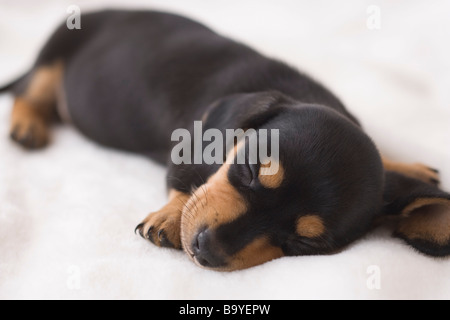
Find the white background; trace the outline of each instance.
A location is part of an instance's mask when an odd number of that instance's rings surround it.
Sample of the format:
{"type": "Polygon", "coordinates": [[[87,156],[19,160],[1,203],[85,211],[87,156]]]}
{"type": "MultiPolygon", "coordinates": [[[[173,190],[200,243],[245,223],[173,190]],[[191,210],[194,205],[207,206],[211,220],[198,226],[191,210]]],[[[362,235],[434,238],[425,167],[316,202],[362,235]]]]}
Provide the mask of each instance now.
{"type": "MultiPolygon", "coordinates": [[[[424,257],[389,235],[389,230],[377,230],[341,253],[332,256],[283,258],[249,270],[223,274],[197,268],[183,253],[154,247],[133,234],[134,227],[150,212],[159,209],[165,202],[164,169],[142,157],[105,149],[87,140],[71,127],[55,127],[52,145],[43,151],[30,153],[24,151],[8,140],[8,120],[12,101],[10,96],[0,96],[0,298],[160,298],[214,299],[383,298],[450,298],[450,260],[424,257]],[[368,271],[379,270],[381,289],[371,289],[366,285],[371,279],[368,271]]],[[[249,44],[267,55],[281,59],[310,74],[333,90],[359,119],[384,154],[396,160],[426,163],[441,170],[444,189],[450,190],[450,35],[450,3],[444,0],[426,1],[287,1],[198,0],[130,1],[0,0],[0,84],[6,83],[29,68],[39,49],[56,26],[68,16],[66,9],[73,4],[79,5],[82,11],[107,7],[155,8],[178,12],[202,21],[221,33],[249,44]],[[381,30],[371,30],[366,26],[370,4],[381,9],[381,30]]]]}

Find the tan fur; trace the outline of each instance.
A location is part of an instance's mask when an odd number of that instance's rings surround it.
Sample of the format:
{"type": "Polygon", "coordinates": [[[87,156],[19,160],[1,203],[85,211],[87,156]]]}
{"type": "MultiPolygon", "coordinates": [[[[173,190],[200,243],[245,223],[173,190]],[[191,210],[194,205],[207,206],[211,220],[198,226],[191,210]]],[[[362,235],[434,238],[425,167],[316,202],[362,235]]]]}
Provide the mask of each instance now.
{"type": "Polygon", "coordinates": [[[404,209],[403,214],[409,216],[400,221],[396,231],[411,239],[419,239],[431,241],[441,245],[445,245],[449,243],[450,239],[450,200],[440,199],[418,199],[404,209]]]}
{"type": "Polygon", "coordinates": [[[229,259],[227,267],[222,271],[230,271],[243,269],[252,267],[260,264],[266,262],[282,257],[284,254],[281,248],[271,245],[269,240],[265,237],[261,237],[256,239],[239,252],[233,256],[229,259]]]}
{"type": "Polygon", "coordinates": [[[24,97],[32,103],[41,106],[48,109],[49,105],[56,103],[56,99],[57,91],[61,85],[61,81],[63,72],[63,65],[62,61],[58,61],[51,65],[39,68],[34,73],[26,91],[24,97]]]}
{"type": "Polygon", "coordinates": [[[434,171],[430,168],[423,164],[419,163],[414,163],[410,164],[406,163],[396,162],[383,158],[383,165],[386,170],[390,171],[394,171],[405,175],[409,177],[417,179],[427,183],[435,183],[439,182],[439,177],[438,173],[434,171]]]}
{"type": "Polygon", "coordinates": [[[57,62],[51,65],[39,68],[33,74],[26,90],[21,96],[16,97],[12,113],[10,130],[12,138],[28,148],[39,148],[45,146],[48,142],[49,136],[48,127],[55,111],[57,92],[60,88],[63,71],[63,66],[62,62],[57,62]]]}
{"type": "Polygon", "coordinates": [[[450,208],[450,200],[439,198],[419,198],[404,208],[402,212],[402,216],[408,216],[415,210],[425,206],[432,205],[439,205],[448,206],[449,210],[450,208]]]}
{"type": "Polygon", "coordinates": [[[150,239],[157,245],[161,247],[161,239],[157,234],[163,229],[164,234],[176,249],[181,249],[180,229],[181,223],[181,215],[186,203],[191,196],[175,190],[171,190],[169,194],[169,200],[168,204],[158,211],[150,214],[144,220],[140,227],[140,231],[145,238],[150,239]],[[152,232],[149,233],[150,228],[152,228],[152,232]]]}
{"type": "Polygon", "coordinates": [[[276,174],[272,175],[262,175],[261,172],[264,168],[268,168],[272,165],[270,163],[266,165],[262,165],[259,174],[259,180],[262,185],[266,188],[271,189],[275,189],[280,187],[284,180],[285,171],[281,164],[279,164],[279,169],[276,174]]]}
{"type": "Polygon", "coordinates": [[[297,221],[296,230],[297,234],[303,237],[311,238],[315,238],[319,237],[325,233],[325,227],[321,218],[317,215],[306,215],[301,217],[297,221]]]}
{"type": "Polygon", "coordinates": [[[11,119],[11,134],[14,139],[18,141],[22,141],[27,144],[27,147],[34,147],[38,148],[46,145],[49,139],[48,126],[47,120],[40,111],[40,110],[36,108],[26,100],[22,98],[16,98],[13,109],[11,119]]]}

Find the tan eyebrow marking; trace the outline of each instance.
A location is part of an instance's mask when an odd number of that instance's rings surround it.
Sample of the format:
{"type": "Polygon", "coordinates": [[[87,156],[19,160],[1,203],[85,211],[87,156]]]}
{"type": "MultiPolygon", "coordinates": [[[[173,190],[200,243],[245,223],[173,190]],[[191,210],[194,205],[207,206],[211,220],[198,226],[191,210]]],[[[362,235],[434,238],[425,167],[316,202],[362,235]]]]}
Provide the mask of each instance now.
{"type": "Polygon", "coordinates": [[[325,230],[324,224],[321,218],[317,215],[306,215],[301,217],[297,220],[296,231],[298,235],[309,238],[316,238],[324,234],[325,230]]]}
{"type": "Polygon", "coordinates": [[[267,168],[271,167],[271,163],[267,164],[262,164],[259,172],[259,180],[262,185],[266,188],[271,189],[275,189],[280,187],[284,181],[285,173],[283,166],[280,163],[277,173],[273,175],[263,175],[262,172],[265,168],[267,168]]]}

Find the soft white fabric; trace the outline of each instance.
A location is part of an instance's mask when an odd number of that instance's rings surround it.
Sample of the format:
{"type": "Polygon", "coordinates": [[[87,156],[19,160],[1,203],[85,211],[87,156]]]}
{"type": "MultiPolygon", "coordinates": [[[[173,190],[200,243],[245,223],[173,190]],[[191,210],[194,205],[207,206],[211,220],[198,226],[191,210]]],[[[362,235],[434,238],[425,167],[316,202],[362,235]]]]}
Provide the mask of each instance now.
{"type": "MultiPolygon", "coordinates": [[[[450,260],[427,258],[391,236],[388,230],[378,230],[337,255],[283,258],[248,270],[230,273],[207,271],[195,266],[182,252],[157,248],[133,234],[134,227],[150,212],[159,209],[166,200],[164,180],[165,169],[140,156],[109,150],[90,142],[68,125],[54,128],[52,145],[43,151],[28,153],[8,139],[8,121],[12,102],[11,97],[2,95],[0,101],[0,299],[6,298],[215,299],[259,299],[340,298],[345,299],[450,298],[450,260]],[[377,289],[377,274],[380,281],[377,289]]],[[[65,16],[68,5],[78,4],[83,11],[112,5],[167,9],[189,15],[206,23],[220,32],[246,42],[268,55],[282,59],[314,76],[333,90],[362,122],[383,153],[396,160],[421,161],[440,169],[444,189],[450,190],[450,73],[449,69],[450,37],[449,2],[445,0],[363,1],[272,1],[132,0],[128,1],[58,0],[0,0],[0,83],[5,83],[26,70],[52,30],[65,16]],[[370,30],[366,24],[374,12],[369,5],[377,5],[380,10],[381,30],[370,30]]]]}

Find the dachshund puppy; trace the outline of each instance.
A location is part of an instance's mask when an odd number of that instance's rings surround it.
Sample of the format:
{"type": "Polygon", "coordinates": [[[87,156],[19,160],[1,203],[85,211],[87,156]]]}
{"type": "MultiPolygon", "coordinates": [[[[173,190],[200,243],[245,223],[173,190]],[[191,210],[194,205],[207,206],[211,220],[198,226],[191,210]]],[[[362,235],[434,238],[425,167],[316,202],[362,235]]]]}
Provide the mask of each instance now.
{"type": "Polygon", "coordinates": [[[167,165],[168,204],[159,211],[148,215],[136,229],[143,238],[158,246],[183,249],[196,264],[206,268],[223,271],[244,269],[284,256],[328,254],[338,252],[385,220],[395,220],[395,234],[419,251],[430,256],[450,256],[450,194],[438,189],[438,171],[423,165],[396,163],[383,158],[357,120],[331,92],[312,79],[282,62],[267,58],[249,47],[219,35],[202,24],[174,14],[150,11],[104,11],[82,15],[82,30],[70,30],[64,25],[59,27],[41,51],[32,69],[22,77],[0,90],[14,94],[15,99],[11,122],[11,138],[27,149],[36,149],[49,144],[51,122],[59,118],[71,123],[89,138],[105,146],[144,154],[167,165]],[[208,151],[208,143],[179,153],[190,161],[176,162],[172,158],[178,141],[172,135],[179,128],[195,136],[195,126],[200,120],[203,136],[208,130],[226,135],[229,130],[252,131],[254,137],[278,138],[265,146],[277,147],[277,158],[250,160],[250,135],[223,145],[222,162],[206,163],[195,159],[208,151]],[[264,171],[274,165],[278,169],[270,174],[264,171]],[[244,162],[236,161],[240,154],[244,162]]]}

